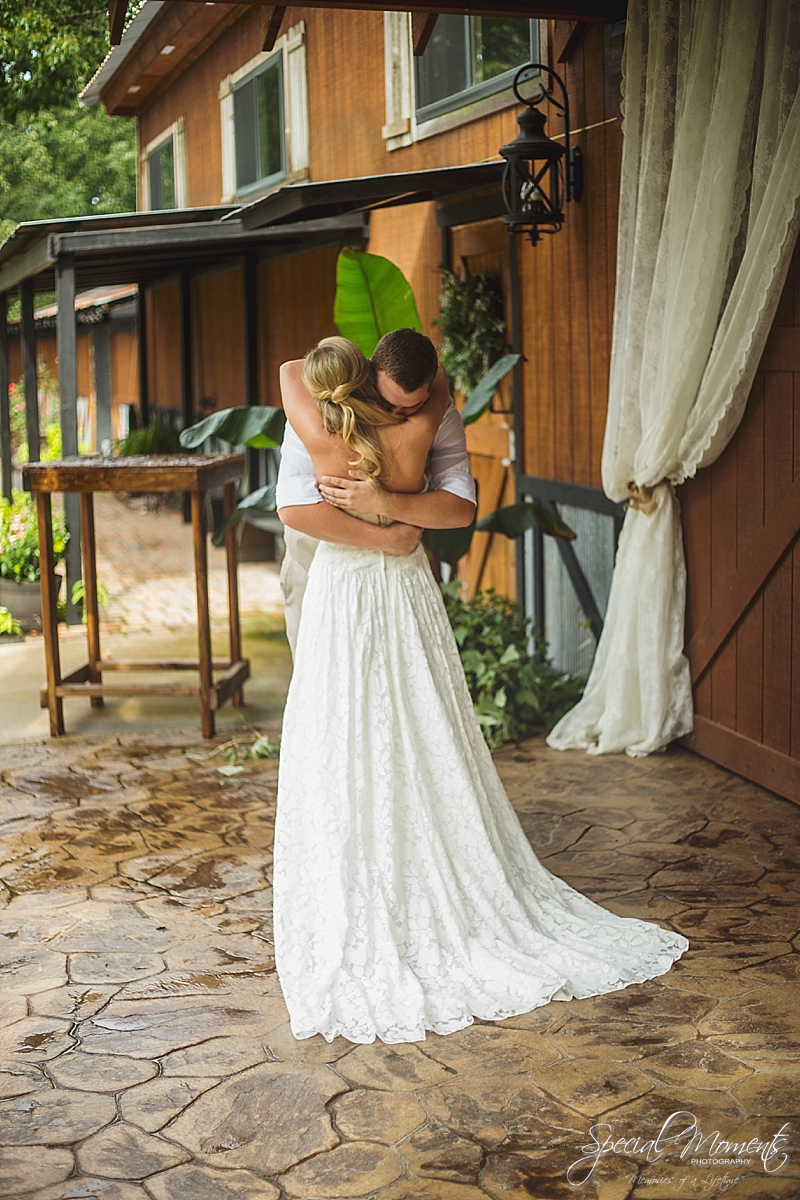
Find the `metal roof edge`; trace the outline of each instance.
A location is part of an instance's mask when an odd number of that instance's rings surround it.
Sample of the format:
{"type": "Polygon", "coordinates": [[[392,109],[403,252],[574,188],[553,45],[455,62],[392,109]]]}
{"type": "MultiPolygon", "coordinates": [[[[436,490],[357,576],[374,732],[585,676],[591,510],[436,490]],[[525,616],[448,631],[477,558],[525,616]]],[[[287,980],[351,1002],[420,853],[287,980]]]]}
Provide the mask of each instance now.
{"type": "Polygon", "coordinates": [[[124,31],[120,44],[112,49],[93,77],[79,94],[78,101],[83,108],[95,107],[101,100],[102,89],[123,63],[163,7],[165,0],[147,0],[124,31]]]}

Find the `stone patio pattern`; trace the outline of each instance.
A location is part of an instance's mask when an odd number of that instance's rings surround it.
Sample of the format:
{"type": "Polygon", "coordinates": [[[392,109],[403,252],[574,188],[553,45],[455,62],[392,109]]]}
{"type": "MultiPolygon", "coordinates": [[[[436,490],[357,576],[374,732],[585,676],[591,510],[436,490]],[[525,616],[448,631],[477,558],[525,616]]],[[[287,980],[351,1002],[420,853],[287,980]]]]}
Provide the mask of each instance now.
{"type": "Polygon", "coordinates": [[[551,870],[616,913],[655,920],[689,936],[692,948],[666,976],[607,996],[544,1006],[525,1016],[397,1046],[292,1039],[272,956],[270,873],[277,766],[260,762],[225,782],[192,733],[0,749],[0,1197],[30,1200],[367,1200],[528,1200],[735,1195],[743,1200],[800,1196],[797,1120],[800,1110],[798,809],[680,750],[640,760],[556,754],[538,738],[497,754],[498,765],[531,842],[551,870]],[[659,1159],[647,1146],[676,1112],[669,1134],[695,1127],[704,1144],[668,1143],[659,1159]],[[616,1151],[577,1169],[595,1135],[616,1151]]]}

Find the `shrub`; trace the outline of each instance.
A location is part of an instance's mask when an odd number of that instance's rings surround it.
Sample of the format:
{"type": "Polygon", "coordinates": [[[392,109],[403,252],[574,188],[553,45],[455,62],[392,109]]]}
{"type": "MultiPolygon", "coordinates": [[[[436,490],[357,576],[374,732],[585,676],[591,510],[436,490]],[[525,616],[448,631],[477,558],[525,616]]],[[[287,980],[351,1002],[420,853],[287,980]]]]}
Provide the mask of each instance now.
{"type": "Polygon", "coordinates": [[[459,650],[476,714],[489,747],[495,749],[507,742],[519,740],[538,726],[549,729],[580,697],[583,683],[558,672],[547,658],[546,645],[531,621],[523,616],[516,604],[491,589],[469,598],[463,598],[461,583],[441,584],[448,615],[459,650]]]}
{"type": "MultiPolygon", "coordinates": [[[[40,577],[40,563],[36,506],[28,493],[14,489],[12,496],[12,502],[0,497],[0,577],[19,583],[37,581],[40,577]]],[[[62,516],[53,514],[54,557],[56,564],[64,558],[68,537],[62,516]]]]}
{"type": "Polygon", "coordinates": [[[440,299],[441,316],[433,322],[442,327],[444,336],[439,352],[440,360],[448,374],[454,379],[457,390],[468,396],[491,366],[503,353],[505,329],[503,294],[499,280],[485,272],[467,276],[464,280],[447,268],[442,268],[442,289],[440,299]]]}
{"type": "Polygon", "coordinates": [[[141,428],[133,429],[118,443],[117,454],[124,456],[169,454],[183,453],[179,438],[179,431],[166,422],[156,421],[141,428]]]}

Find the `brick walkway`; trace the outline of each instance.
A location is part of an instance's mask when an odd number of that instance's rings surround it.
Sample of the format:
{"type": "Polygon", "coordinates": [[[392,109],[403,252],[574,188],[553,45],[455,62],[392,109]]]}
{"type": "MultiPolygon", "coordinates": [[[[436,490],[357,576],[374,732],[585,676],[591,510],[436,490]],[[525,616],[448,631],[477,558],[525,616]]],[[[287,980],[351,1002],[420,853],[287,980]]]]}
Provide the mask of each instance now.
{"type": "MultiPolygon", "coordinates": [[[[527,1015],[402,1047],[292,1039],[272,956],[270,873],[276,763],[256,763],[226,785],[193,736],[155,735],[0,749],[0,1196],[29,1200],[353,1200],[543,1200],[724,1195],[730,1187],[743,1200],[800,1196],[797,1120],[800,1113],[798,962],[800,840],[796,807],[681,751],[641,760],[556,754],[537,739],[498,754],[497,763],[531,842],[549,869],[617,913],[656,920],[686,933],[692,948],[665,977],[595,999],[549,1004],[527,1015]],[[746,1165],[714,1164],[714,1141],[681,1159],[685,1142],[667,1143],[659,1161],[649,1161],[646,1148],[672,1114],[682,1112],[678,1129],[695,1122],[700,1136],[750,1144],[746,1165]],[[567,1176],[597,1124],[614,1145],[584,1186],[571,1186],[567,1176]],[[789,1163],[770,1175],[757,1154],[787,1124],[789,1163]]],[[[780,1148],[766,1163],[773,1173],[784,1157],[780,1148]]]]}
{"type": "MultiPolygon", "coordinates": [[[[134,633],[156,630],[175,631],[196,625],[196,599],[191,527],[184,524],[179,510],[172,505],[143,511],[141,502],[101,493],[95,496],[99,580],[109,592],[109,604],[101,610],[102,631],[134,633]]],[[[254,614],[282,616],[283,602],[278,580],[277,563],[241,563],[239,567],[240,609],[244,616],[254,614]]],[[[224,548],[215,548],[208,540],[210,606],[213,630],[225,630],[227,618],[227,583],[224,548]]]]}

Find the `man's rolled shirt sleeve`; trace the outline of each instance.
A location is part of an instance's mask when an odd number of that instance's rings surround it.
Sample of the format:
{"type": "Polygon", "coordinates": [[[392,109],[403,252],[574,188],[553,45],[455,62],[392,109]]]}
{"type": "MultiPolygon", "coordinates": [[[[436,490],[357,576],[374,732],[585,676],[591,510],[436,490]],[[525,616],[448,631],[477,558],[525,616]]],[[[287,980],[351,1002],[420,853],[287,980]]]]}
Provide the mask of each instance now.
{"type": "Polygon", "coordinates": [[[276,509],[316,504],[324,501],[319,489],[311,457],[297,434],[287,422],[281,449],[281,457],[276,488],[276,509]]]}
{"type": "Polygon", "coordinates": [[[436,491],[447,491],[473,503],[476,503],[476,489],[468,458],[465,429],[459,412],[451,402],[446,412],[433,443],[429,460],[430,489],[436,491]]]}

